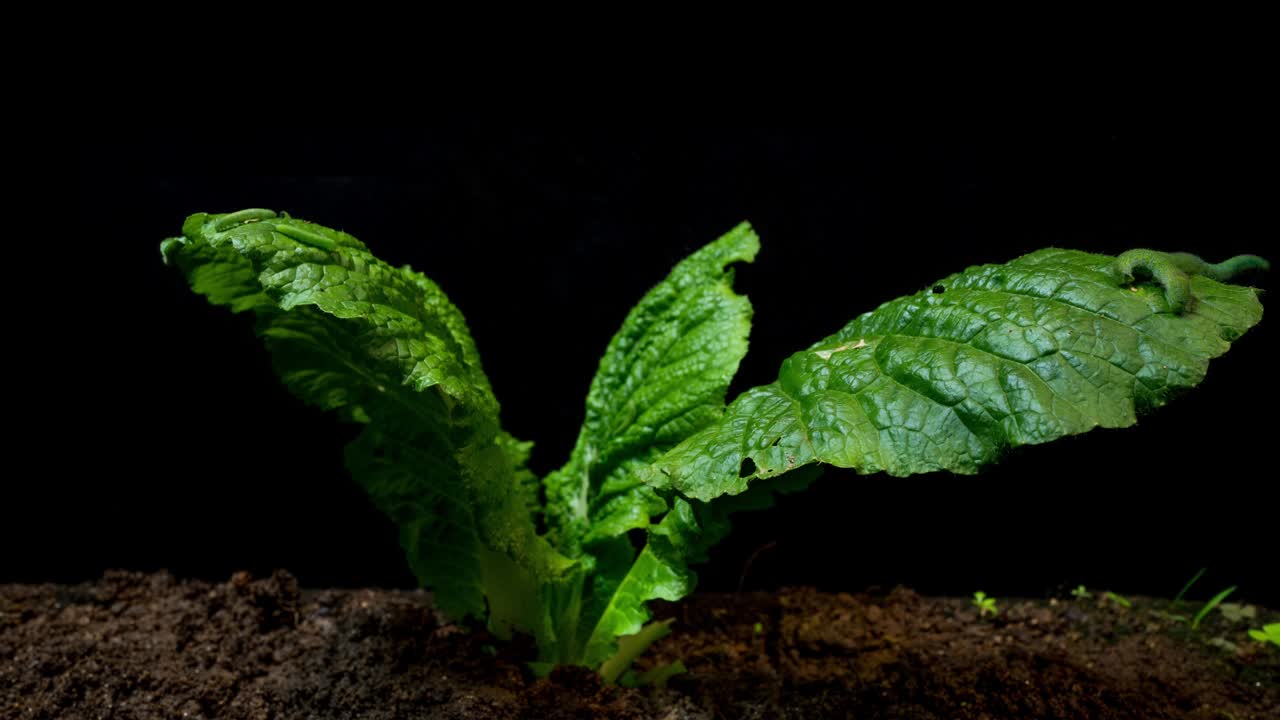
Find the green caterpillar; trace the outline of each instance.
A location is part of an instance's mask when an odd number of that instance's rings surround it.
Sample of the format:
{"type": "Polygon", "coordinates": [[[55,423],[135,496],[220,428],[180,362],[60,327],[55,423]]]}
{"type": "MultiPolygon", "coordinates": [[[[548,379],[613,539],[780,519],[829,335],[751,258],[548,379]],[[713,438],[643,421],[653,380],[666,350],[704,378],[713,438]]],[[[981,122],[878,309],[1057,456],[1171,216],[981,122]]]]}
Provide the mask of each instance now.
{"type": "Polygon", "coordinates": [[[1256,255],[1239,255],[1217,264],[1211,264],[1190,253],[1167,253],[1146,249],[1135,249],[1123,253],[1117,257],[1115,266],[1122,283],[1133,283],[1135,270],[1142,270],[1164,287],[1166,300],[1173,311],[1180,314],[1185,311],[1192,299],[1190,277],[1199,275],[1221,282],[1227,282],[1240,273],[1251,270],[1269,270],[1269,261],[1256,255]]]}
{"type": "MultiPolygon", "coordinates": [[[[282,216],[269,209],[251,208],[228,214],[218,218],[214,223],[213,228],[216,232],[225,232],[237,226],[245,223],[272,220],[271,225],[275,231],[292,239],[327,251],[335,249],[337,243],[332,239],[300,225],[291,224],[291,219],[287,213],[282,216]]],[[[196,225],[191,228],[192,232],[199,231],[199,224],[204,221],[204,216],[193,216],[196,220],[196,225]]]]}

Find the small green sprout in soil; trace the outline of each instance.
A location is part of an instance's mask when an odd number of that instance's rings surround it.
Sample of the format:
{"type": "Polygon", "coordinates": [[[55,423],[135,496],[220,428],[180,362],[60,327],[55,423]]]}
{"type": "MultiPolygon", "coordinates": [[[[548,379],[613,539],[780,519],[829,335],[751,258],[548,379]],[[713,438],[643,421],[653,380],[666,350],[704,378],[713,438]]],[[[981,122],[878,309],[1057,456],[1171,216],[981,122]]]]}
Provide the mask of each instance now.
{"type": "Polygon", "coordinates": [[[1081,600],[1092,598],[1092,593],[1090,593],[1082,583],[1071,591],[1071,595],[1075,598],[1081,600]]]}
{"type": "Polygon", "coordinates": [[[1267,624],[1261,629],[1250,629],[1248,632],[1249,636],[1256,641],[1263,643],[1269,643],[1280,648],[1280,623],[1267,624]]]}
{"type": "Polygon", "coordinates": [[[1255,619],[1257,616],[1257,608],[1253,605],[1238,603],[1231,603],[1223,602],[1217,608],[1220,614],[1230,623],[1238,623],[1255,619]]]}
{"type": "Polygon", "coordinates": [[[995,599],[987,596],[985,592],[979,591],[974,593],[971,604],[978,608],[980,617],[984,617],[989,614],[994,615],[998,613],[997,605],[995,599]]]}
{"type": "Polygon", "coordinates": [[[1192,620],[1191,627],[1194,630],[1198,628],[1202,620],[1227,597],[1233,593],[1237,588],[1237,586],[1231,586],[1221,591],[1207,602],[1197,613],[1192,620]]]}
{"type": "Polygon", "coordinates": [[[1180,603],[1192,586],[1204,575],[1208,568],[1200,568],[1196,574],[1187,582],[1173,599],[1173,603],[1176,604],[1180,603]]]}
{"type": "Polygon", "coordinates": [[[1132,603],[1128,599],[1113,592],[1109,591],[1104,594],[1103,598],[1126,609],[1132,609],[1132,603]]]}

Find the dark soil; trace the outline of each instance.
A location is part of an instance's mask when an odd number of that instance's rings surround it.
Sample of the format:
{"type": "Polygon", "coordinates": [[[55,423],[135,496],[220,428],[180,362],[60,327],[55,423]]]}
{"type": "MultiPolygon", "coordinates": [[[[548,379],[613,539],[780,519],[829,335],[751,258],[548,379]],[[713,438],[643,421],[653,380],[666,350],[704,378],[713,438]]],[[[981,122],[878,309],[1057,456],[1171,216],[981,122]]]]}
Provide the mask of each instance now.
{"type": "Polygon", "coordinates": [[[908,720],[1002,718],[1274,720],[1280,717],[1280,652],[1248,639],[1244,630],[1275,619],[1273,612],[1234,622],[1216,611],[1193,633],[1158,601],[1137,601],[1128,609],[1100,599],[1003,602],[996,618],[984,618],[964,599],[930,599],[905,590],[859,597],[799,590],[770,594],[706,595],[659,608],[659,616],[676,618],[676,633],[656,646],[646,665],[682,659],[690,672],[671,679],[666,688],[630,689],[602,687],[591,672],[569,668],[537,681],[524,669],[517,647],[495,643],[482,632],[444,623],[434,612],[425,592],[304,590],[286,573],[255,581],[242,573],[226,583],[180,582],[165,574],[110,573],[93,585],[0,586],[0,718],[768,718],[900,718],[908,720]]]}

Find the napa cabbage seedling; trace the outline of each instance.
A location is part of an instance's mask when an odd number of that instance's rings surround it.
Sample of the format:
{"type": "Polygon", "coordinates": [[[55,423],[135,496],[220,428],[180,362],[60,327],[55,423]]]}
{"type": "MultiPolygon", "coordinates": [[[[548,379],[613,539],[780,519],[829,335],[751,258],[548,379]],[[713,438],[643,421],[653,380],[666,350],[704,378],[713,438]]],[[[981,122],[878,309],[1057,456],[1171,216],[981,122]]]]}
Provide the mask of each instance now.
{"type": "Polygon", "coordinates": [[[997,602],[995,598],[987,596],[986,592],[978,591],[973,594],[971,604],[979,610],[979,616],[983,617],[989,614],[994,615],[998,613],[997,602]]]}
{"type": "Polygon", "coordinates": [[[1126,598],[1111,591],[1106,591],[1103,596],[1104,599],[1126,609],[1132,609],[1132,602],[1126,598]]]}
{"type": "Polygon", "coordinates": [[[692,254],[641,299],[607,347],[586,398],[584,425],[563,467],[540,480],[525,467],[532,445],[503,431],[496,400],[463,316],[435,283],[417,271],[384,263],[351,235],[267,210],[252,209],[224,215],[195,214],[161,248],[165,260],[182,271],[194,291],[234,312],[251,312],[283,383],[304,401],[362,427],[344,455],[351,475],[397,527],[409,565],[445,613],[482,620],[501,638],[520,632],[536,638],[539,669],[570,663],[597,668],[607,681],[622,677],[630,660],[670,628],[648,623],[651,599],[676,600],[690,593],[696,578],[690,569],[728,530],[729,514],[770,506],[774,494],[804,488],[821,464],[895,476],[934,471],[973,473],[1011,447],[1042,443],[1099,427],[1118,428],[1201,381],[1210,362],[1262,317],[1256,289],[1226,283],[1236,271],[1266,264],[1250,256],[1210,266],[1191,256],[1140,250],[1113,257],[1050,248],[1001,264],[972,267],[851,320],[844,328],[787,358],[775,382],[748,390],[725,406],[726,390],[747,348],[752,306],[733,290],[733,265],[754,260],[759,240],[746,223],[692,254]]]}
{"type": "Polygon", "coordinates": [[[1269,643],[1280,648],[1280,623],[1266,625],[1261,629],[1250,629],[1247,634],[1257,642],[1264,643],[1269,643]]]}

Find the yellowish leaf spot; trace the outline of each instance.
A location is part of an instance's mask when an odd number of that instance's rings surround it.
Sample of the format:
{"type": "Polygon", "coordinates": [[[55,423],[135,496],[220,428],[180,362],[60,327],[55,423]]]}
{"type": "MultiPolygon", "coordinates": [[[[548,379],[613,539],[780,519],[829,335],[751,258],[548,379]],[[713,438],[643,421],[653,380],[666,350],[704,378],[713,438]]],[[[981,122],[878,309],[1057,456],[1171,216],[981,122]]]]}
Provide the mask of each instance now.
{"type": "Polygon", "coordinates": [[[849,350],[858,349],[867,346],[865,339],[859,339],[856,344],[851,342],[836,347],[829,350],[825,350],[815,351],[815,355],[824,360],[828,360],[834,353],[849,350]]]}

